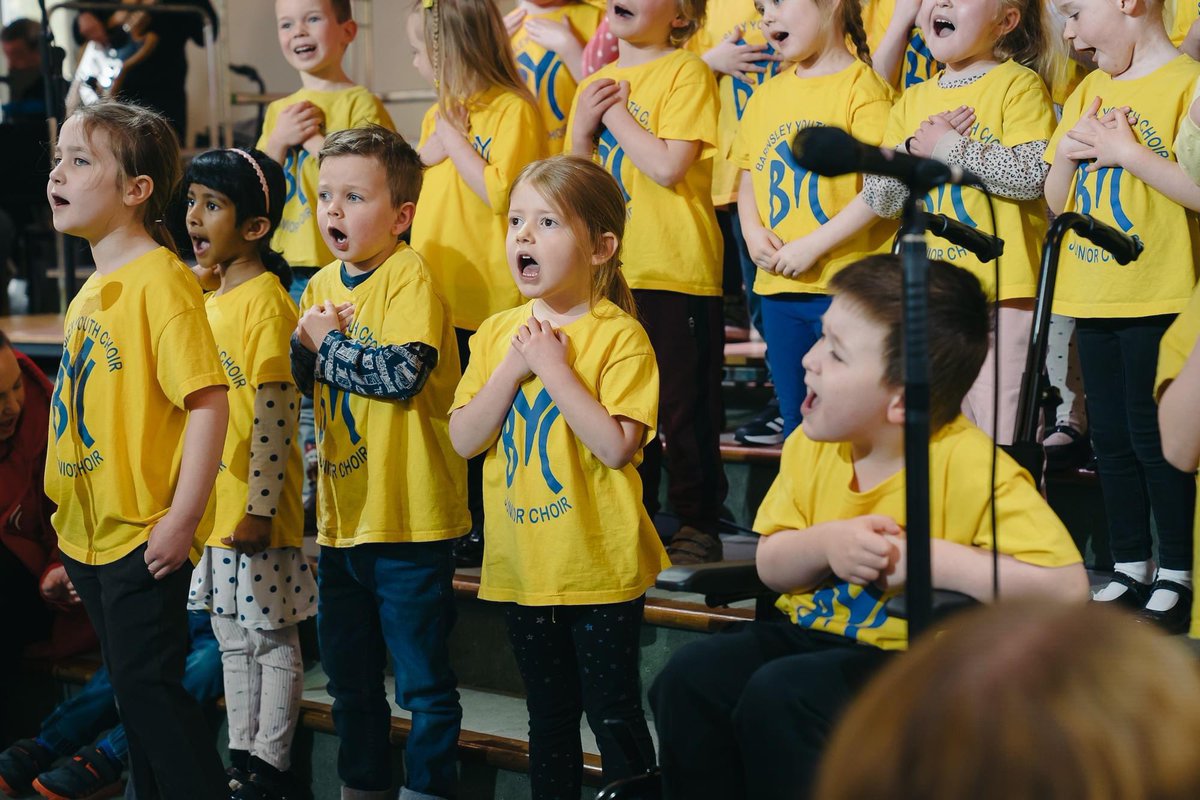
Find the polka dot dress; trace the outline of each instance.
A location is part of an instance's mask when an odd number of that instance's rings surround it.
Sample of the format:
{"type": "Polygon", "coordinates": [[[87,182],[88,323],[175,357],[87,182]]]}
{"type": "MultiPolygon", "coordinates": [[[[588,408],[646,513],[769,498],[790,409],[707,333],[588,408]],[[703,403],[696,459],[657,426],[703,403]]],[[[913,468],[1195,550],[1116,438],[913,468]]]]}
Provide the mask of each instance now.
{"type": "Polygon", "coordinates": [[[275,630],[293,625],[316,614],[317,604],[317,590],[312,569],[299,548],[272,548],[252,556],[239,554],[232,549],[207,547],[194,572],[190,591],[188,608],[192,610],[207,610],[216,616],[231,617],[250,630],[275,630]]]}

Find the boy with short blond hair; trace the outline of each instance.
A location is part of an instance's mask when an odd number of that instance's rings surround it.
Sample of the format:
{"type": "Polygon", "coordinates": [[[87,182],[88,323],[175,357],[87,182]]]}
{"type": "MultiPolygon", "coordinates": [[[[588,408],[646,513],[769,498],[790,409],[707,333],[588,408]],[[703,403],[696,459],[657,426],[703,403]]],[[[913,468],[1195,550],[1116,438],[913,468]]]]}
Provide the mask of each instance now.
{"type": "Polygon", "coordinates": [[[319,638],[340,745],[338,767],[344,797],[366,800],[393,798],[389,735],[391,714],[383,687],[389,652],[396,664],[396,702],[413,714],[413,729],[407,741],[404,798],[454,797],[456,784],[456,752],[461,715],[455,676],[449,665],[447,638],[454,621],[452,541],[470,529],[470,519],[464,503],[466,468],[450,444],[447,415],[459,376],[456,338],[444,301],[436,292],[422,256],[397,239],[411,224],[421,180],[420,157],[399,135],[379,126],[333,132],[322,146],[316,194],[320,231],[338,258],[312,277],[300,301],[302,316],[292,342],[292,368],[298,387],[315,399],[318,447],[319,638]]]}
{"type": "MultiPolygon", "coordinates": [[[[712,637],[679,650],[656,680],[650,695],[658,730],[666,798],[751,797],[761,800],[807,796],[824,741],[840,710],[889,655],[907,646],[907,622],[890,616],[886,601],[903,589],[906,578],[904,420],[905,408],[902,375],[902,274],[897,256],[874,256],[847,266],[830,281],[835,297],[823,320],[823,336],[804,358],[807,388],[803,424],[785,443],[779,475],[759,509],[754,528],[763,535],[755,558],[759,574],[768,587],[783,593],[777,604],[793,624],[755,622],[731,634],[712,637]]],[[[994,495],[990,468],[994,443],[959,413],[962,398],[974,382],[988,349],[988,306],[978,279],[960,268],[934,260],[929,271],[929,308],[932,436],[930,442],[931,562],[934,587],[959,591],[984,601],[992,598],[992,500],[998,525],[1000,587],[1005,597],[1040,595],[1059,600],[1086,599],[1087,577],[1072,538],[1042,498],[1030,476],[1005,454],[999,452],[994,495]]]]}

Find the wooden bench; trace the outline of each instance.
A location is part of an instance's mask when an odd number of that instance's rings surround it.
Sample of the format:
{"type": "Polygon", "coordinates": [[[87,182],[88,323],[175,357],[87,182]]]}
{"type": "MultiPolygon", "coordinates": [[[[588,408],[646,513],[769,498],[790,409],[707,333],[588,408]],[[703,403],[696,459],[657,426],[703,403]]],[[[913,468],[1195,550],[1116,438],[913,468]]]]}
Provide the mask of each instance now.
{"type": "Polygon", "coordinates": [[[17,315],[0,317],[0,331],[3,331],[15,348],[37,361],[52,360],[56,361],[61,358],[64,335],[64,314],[37,314],[35,315],[17,315]]]}

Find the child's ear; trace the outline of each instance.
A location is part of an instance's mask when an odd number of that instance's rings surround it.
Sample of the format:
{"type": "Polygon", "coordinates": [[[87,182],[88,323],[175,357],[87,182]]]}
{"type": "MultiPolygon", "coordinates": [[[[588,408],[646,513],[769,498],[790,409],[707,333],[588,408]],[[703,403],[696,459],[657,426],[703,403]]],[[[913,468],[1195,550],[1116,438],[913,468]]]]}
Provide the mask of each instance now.
{"type": "Polygon", "coordinates": [[[249,242],[258,241],[268,234],[270,227],[270,221],[265,217],[264,216],[253,217],[243,222],[241,232],[244,239],[249,242]]]}
{"type": "Polygon", "coordinates": [[[341,22],[343,33],[343,41],[346,46],[349,46],[356,38],[358,30],[358,26],[356,21],[351,19],[342,24],[341,22]]]}
{"type": "Polygon", "coordinates": [[[1020,12],[1017,8],[1011,7],[1006,7],[1003,12],[997,26],[997,38],[1003,37],[1011,32],[1017,27],[1020,22],[1020,12]]]}
{"type": "Polygon", "coordinates": [[[139,175],[125,180],[124,185],[123,203],[128,207],[134,207],[146,202],[152,194],[154,189],[154,183],[152,178],[146,175],[139,175]]]}
{"type": "Polygon", "coordinates": [[[400,207],[395,210],[395,217],[391,227],[393,235],[398,237],[406,231],[411,226],[415,212],[415,203],[409,201],[403,203],[400,207]]]}
{"type": "Polygon", "coordinates": [[[897,390],[890,398],[885,412],[888,423],[898,425],[902,425],[905,420],[905,407],[904,392],[902,388],[897,390]]]}
{"type": "Polygon", "coordinates": [[[606,232],[601,235],[592,256],[592,261],[593,265],[599,265],[608,262],[615,254],[619,247],[619,241],[615,234],[610,232],[606,232]]]}

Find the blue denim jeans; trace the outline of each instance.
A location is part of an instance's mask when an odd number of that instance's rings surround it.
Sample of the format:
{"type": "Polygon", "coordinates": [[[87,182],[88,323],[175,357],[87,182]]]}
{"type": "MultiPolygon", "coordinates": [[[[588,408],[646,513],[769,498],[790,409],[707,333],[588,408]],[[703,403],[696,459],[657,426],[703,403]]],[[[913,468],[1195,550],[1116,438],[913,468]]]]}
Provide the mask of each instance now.
{"type": "Polygon", "coordinates": [[[454,797],[457,781],[457,743],[462,717],[456,677],[449,664],[448,637],[456,618],[452,581],[454,568],[451,542],[365,544],[346,548],[322,547],[318,569],[318,632],[323,664],[333,702],[332,717],[339,737],[338,774],[345,787],[362,791],[392,790],[389,735],[391,712],[383,685],[389,652],[395,662],[396,702],[412,714],[412,727],[405,752],[406,789],[437,797],[454,797]]]}
{"type": "Polygon", "coordinates": [[[765,337],[771,356],[771,373],[784,422],[784,435],[789,435],[802,423],[800,408],[806,393],[802,360],[809,350],[821,337],[821,319],[831,302],[830,295],[796,293],[761,296],[761,303],[765,337]]]}
{"type": "MultiPolygon", "coordinates": [[[[128,746],[123,725],[119,724],[116,702],[107,669],[102,666],[79,693],[58,705],[42,724],[39,736],[58,756],[69,755],[93,741],[98,734],[107,728],[113,728],[97,745],[107,742],[113,753],[124,762],[127,758],[128,746]]],[[[213,635],[207,612],[193,611],[189,613],[190,645],[183,681],[183,688],[204,706],[223,694],[222,666],[218,645],[213,635]]]]}

